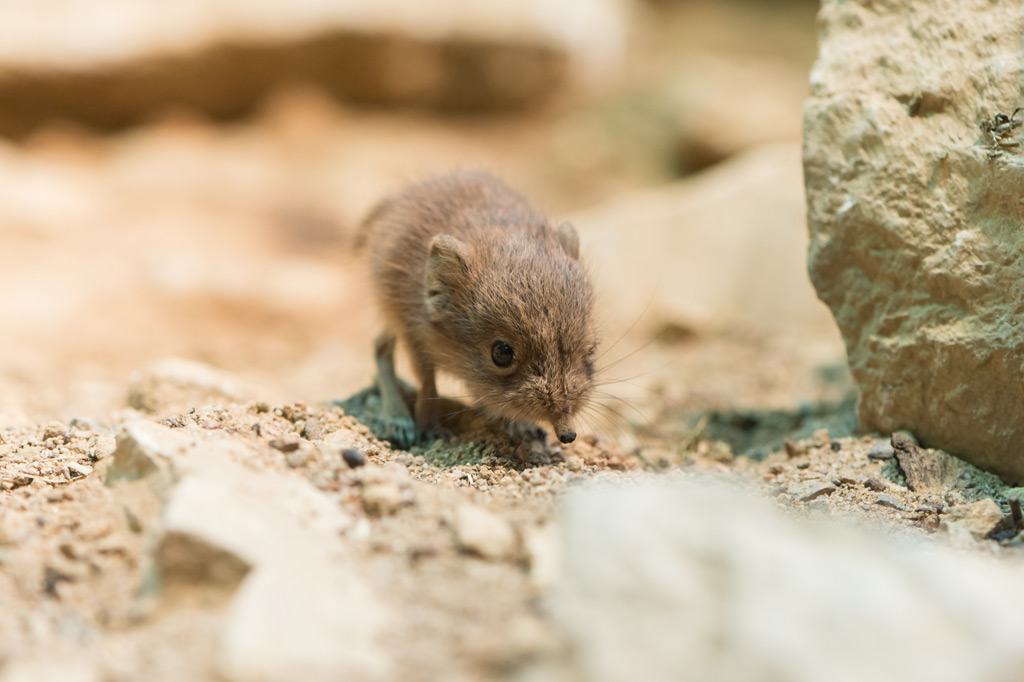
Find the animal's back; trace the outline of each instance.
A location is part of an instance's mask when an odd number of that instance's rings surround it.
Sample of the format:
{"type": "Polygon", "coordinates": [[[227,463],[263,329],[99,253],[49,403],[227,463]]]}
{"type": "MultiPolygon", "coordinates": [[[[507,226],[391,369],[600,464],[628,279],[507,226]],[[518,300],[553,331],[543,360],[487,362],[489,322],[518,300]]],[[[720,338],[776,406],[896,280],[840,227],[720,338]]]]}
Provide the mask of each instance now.
{"type": "Polygon", "coordinates": [[[521,237],[524,233],[539,235],[548,229],[546,219],[518,192],[493,175],[478,171],[460,171],[435,177],[410,187],[401,193],[381,202],[368,217],[364,227],[374,292],[381,310],[395,329],[404,330],[410,322],[422,320],[424,314],[424,279],[430,242],[435,235],[444,233],[471,243],[481,238],[493,241],[501,241],[521,237]]]}

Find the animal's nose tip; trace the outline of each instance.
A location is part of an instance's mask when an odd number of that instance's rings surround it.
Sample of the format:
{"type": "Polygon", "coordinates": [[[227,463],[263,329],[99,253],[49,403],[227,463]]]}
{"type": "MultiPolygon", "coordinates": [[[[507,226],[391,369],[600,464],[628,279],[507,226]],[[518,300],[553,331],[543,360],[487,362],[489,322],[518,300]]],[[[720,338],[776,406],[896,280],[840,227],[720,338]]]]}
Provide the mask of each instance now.
{"type": "Polygon", "coordinates": [[[558,440],[564,444],[572,443],[576,437],[576,432],[573,430],[565,430],[558,433],[558,440]]]}

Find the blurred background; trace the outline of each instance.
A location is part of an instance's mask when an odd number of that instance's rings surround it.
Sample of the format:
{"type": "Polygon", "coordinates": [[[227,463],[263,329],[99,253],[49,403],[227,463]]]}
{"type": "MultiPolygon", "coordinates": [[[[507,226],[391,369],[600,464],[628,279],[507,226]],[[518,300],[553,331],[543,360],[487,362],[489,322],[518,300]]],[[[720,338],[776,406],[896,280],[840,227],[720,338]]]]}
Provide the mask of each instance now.
{"type": "Polygon", "coordinates": [[[624,398],[657,424],[693,409],[789,409],[838,401],[849,393],[842,347],[827,309],[816,300],[805,273],[806,242],[800,159],[801,109],[816,48],[814,0],[221,0],[49,0],[31,3],[0,0],[0,424],[103,415],[124,407],[135,372],[166,356],[200,361],[230,373],[241,392],[268,400],[318,401],[344,397],[372,382],[371,342],[377,325],[353,238],[366,211],[386,193],[434,172],[460,167],[490,167],[556,217],[575,220],[598,291],[608,355],[624,398]]]}

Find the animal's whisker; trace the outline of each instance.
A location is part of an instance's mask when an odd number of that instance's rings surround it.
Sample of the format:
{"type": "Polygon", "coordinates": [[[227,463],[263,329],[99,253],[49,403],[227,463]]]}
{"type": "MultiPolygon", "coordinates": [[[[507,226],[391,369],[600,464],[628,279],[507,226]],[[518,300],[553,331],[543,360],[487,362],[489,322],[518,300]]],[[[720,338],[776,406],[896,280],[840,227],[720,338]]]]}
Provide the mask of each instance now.
{"type": "Polygon", "coordinates": [[[651,426],[651,422],[649,418],[633,404],[622,398],[609,393],[602,392],[596,395],[604,398],[619,401],[634,412],[647,426],[651,426]]]}
{"type": "Polygon", "coordinates": [[[647,312],[653,302],[657,289],[654,290],[643,309],[635,320],[617,340],[603,350],[595,359],[595,361],[599,359],[610,351],[632,331],[647,312]]]}
{"type": "Polygon", "coordinates": [[[611,434],[622,435],[628,434],[630,430],[628,421],[622,415],[617,413],[613,410],[608,410],[606,406],[596,404],[585,409],[585,414],[592,419],[598,422],[597,426],[597,430],[611,434]],[[599,407],[605,410],[604,414],[598,411],[599,407]]]}
{"type": "Polygon", "coordinates": [[[627,354],[596,370],[597,375],[604,372],[634,355],[639,352],[645,349],[658,340],[657,336],[652,336],[646,343],[627,354]]]}

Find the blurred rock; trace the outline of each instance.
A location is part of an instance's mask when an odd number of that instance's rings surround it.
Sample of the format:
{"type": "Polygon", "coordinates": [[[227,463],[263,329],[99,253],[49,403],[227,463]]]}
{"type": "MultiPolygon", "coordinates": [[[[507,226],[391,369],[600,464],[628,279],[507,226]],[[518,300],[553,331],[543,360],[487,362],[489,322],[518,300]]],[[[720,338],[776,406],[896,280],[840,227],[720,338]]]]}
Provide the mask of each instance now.
{"type": "Polygon", "coordinates": [[[621,61],[625,38],[625,4],[619,0],[512,0],[435,3],[360,0],[245,3],[241,0],[217,0],[201,3],[148,3],[140,6],[124,0],[100,0],[84,5],[65,0],[45,5],[0,7],[0,135],[23,136],[46,119],[67,119],[108,130],[140,122],[167,106],[194,109],[220,120],[249,112],[273,87],[292,82],[312,83],[343,99],[357,103],[422,107],[442,111],[502,111],[535,105],[569,85],[607,72],[621,61]]]}
{"type": "Polygon", "coordinates": [[[804,271],[807,242],[799,147],[795,143],[763,147],[663,189],[629,195],[573,217],[589,264],[601,276],[594,278],[600,289],[598,300],[609,328],[627,330],[636,322],[638,328],[673,341],[682,329],[690,334],[727,329],[776,334],[790,329],[834,335],[834,325],[825,307],[818,301],[804,271]]]}
{"type": "Polygon", "coordinates": [[[346,679],[373,681],[386,678],[391,668],[391,657],[382,647],[385,632],[391,618],[360,576],[342,560],[328,561],[315,555],[300,554],[267,564],[248,578],[229,608],[218,659],[218,670],[229,682],[329,682],[346,679]]]}
{"type": "Polygon", "coordinates": [[[860,388],[858,411],[862,430],[884,432],[908,428],[928,447],[939,448],[1015,481],[1024,480],[1024,462],[1019,445],[1024,433],[1024,384],[1020,380],[1024,343],[1020,328],[1024,287],[1023,233],[1024,207],[1019,200],[1024,171],[1016,146],[995,150],[996,142],[1018,143],[1020,129],[1010,126],[998,140],[982,129],[998,114],[1009,116],[1020,103],[1020,41],[1024,20],[1019,6],[1000,3],[914,2],[892,3],[828,0],[820,12],[821,52],[812,74],[812,96],[804,110],[804,160],[811,242],[808,267],[817,291],[833,312],[846,341],[852,373],[860,388]]]}
{"type": "Polygon", "coordinates": [[[744,151],[769,143],[799,140],[801,135],[801,111],[809,91],[805,72],[783,63],[775,63],[771,59],[733,56],[699,55],[690,59],[667,90],[673,112],[676,165],[680,172],[691,172],[705,168],[744,151]]]}
{"type": "Polygon", "coordinates": [[[383,516],[392,514],[400,508],[405,502],[405,496],[398,484],[391,482],[383,482],[370,484],[365,486],[362,493],[362,501],[365,511],[372,516],[383,516]]]}
{"type": "Polygon", "coordinates": [[[133,375],[128,393],[128,406],[150,413],[165,414],[185,412],[194,407],[244,402],[250,396],[250,392],[229,375],[205,364],[176,358],[165,358],[147,365],[133,375]]]}
{"type": "Polygon", "coordinates": [[[101,682],[103,677],[93,662],[87,659],[67,660],[48,660],[42,657],[35,658],[21,658],[5,662],[0,673],[0,682],[101,682]]]}
{"type": "MultiPolygon", "coordinates": [[[[800,682],[817,680],[898,682],[1012,679],[1024,661],[1024,643],[1019,636],[1024,612],[1005,606],[1024,598],[1020,560],[995,561],[935,546],[914,545],[870,536],[848,525],[804,522],[782,514],[751,493],[706,481],[684,484],[648,483],[624,489],[584,490],[571,493],[562,512],[564,572],[551,604],[569,639],[566,679],[612,682],[641,679],[653,682],[687,679],[739,682],[772,679],[800,682]]],[[[532,679],[552,679],[551,670],[540,670],[532,679]]]]}
{"type": "Polygon", "coordinates": [[[455,532],[457,544],[461,550],[487,559],[498,560],[512,558],[518,549],[518,538],[512,525],[504,518],[482,507],[471,504],[462,504],[455,510],[455,532]]]}

